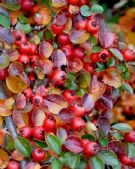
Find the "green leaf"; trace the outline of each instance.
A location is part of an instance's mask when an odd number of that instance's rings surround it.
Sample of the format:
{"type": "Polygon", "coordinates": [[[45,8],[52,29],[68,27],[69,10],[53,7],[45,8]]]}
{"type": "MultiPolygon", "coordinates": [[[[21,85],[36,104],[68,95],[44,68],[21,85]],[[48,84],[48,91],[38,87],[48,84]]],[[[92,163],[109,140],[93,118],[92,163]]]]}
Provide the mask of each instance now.
{"type": "Polygon", "coordinates": [[[53,35],[52,31],[47,29],[44,33],[44,37],[46,41],[47,40],[53,39],[53,35]]]}
{"type": "Polygon", "coordinates": [[[85,73],[81,74],[78,78],[78,81],[80,88],[86,88],[90,85],[91,79],[91,77],[89,73],[85,73]]]}
{"type": "Polygon", "coordinates": [[[121,72],[125,72],[127,70],[127,66],[126,66],[125,62],[121,62],[121,63],[117,65],[117,67],[121,72]]]}
{"type": "Polygon", "coordinates": [[[29,33],[33,30],[32,29],[29,23],[25,24],[18,22],[15,28],[15,29],[19,29],[24,31],[26,35],[27,34],[29,33]]]}
{"type": "Polygon", "coordinates": [[[14,141],[11,135],[7,134],[6,135],[5,133],[3,142],[4,148],[7,150],[5,151],[12,152],[10,151],[14,150],[14,141]]]}
{"type": "Polygon", "coordinates": [[[61,152],[61,143],[59,139],[54,135],[53,134],[49,134],[46,139],[48,145],[50,149],[54,151],[55,153],[60,154],[61,152]]]}
{"type": "Polygon", "coordinates": [[[1,25],[5,28],[10,28],[10,24],[11,24],[9,17],[5,15],[1,14],[0,15],[0,25],[1,25]]]}
{"type": "Polygon", "coordinates": [[[109,140],[108,139],[103,137],[102,139],[101,137],[99,141],[102,147],[106,147],[108,144],[109,140]]]}
{"type": "Polygon", "coordinates": [[[90,134],[86,134],[82,136],[83,139],[87,139],[91,141],[96,141],[96,137],[90,134]]]}
{"type": "Polygon", "coordinates": [[[77,169],[79,165],[80,161],[80,155],[78,154],[74,154],[76,155],[72,154],[70,157],[69,155],[68,161],[68,165],[69,165],[71,169],[77,169]]]}
{"type": "Polygon", "coordinates": [[[112,126],[112,128],[113,128],[123,132],[128,132],[132,131],[132,127],[129,125],[125,123],[118,123],[112,126]]]}
{"type": "Polygon", "coordinates": [[[73,81],[74,77],[75,79],[76,74],[74,73],[69,72],[68,74],[67,72],[67,79],[70,79],[68,80],[73,81]]]}
{"type": "Polygon", "coordinates": [[[100,151],[99,154],[99,155],[101,158],[105,163],[106,164],[111,166],[115,166],[118,165],[118,161],[117,157],[112,151],[108,150],[102,150],[104,151],[100,151]]]}
{"type": "Polygon", "coordinates": [[[134,158],[135,156],[135,144],[131,143],[128,143],[128,157],[130,158],[134,158]]]}
{"type": "Polygon", "coordinates": [[[77,90],[78,89],[78,85],[73,81],[70,81],[68,79],[65,85],[66,88],[72,90],[77,90]]]}
{"type": "Polygon", "coordinates": [[[91,7],[91,12],[94,13],[103,13],[104,10],[102,6],[95,4],[91,7]]]}
{"type": "Polygon", "coordinates": [[[19,17],[20,23],[24,24],[28,23],[28,18],[23,15],[25,14],[21,13],[19,17]]]}
{"type": "Polygon", "coordinates": [[[122,79],[125,80],[129,80],[130,78],[130,74],[128,70],[128,68],[126,71],[122,73],[122,79]]]}
{"type": "Polygon", "coordinates": [[[18,0],[3,0],[4,5],[9,9],[15,11],[20,9],[21,7],[21,6],[18,2],[18,0]]]}
{"type": "Polygon", "coordinates": [[[122,163],[118,162],[118,165],[114,166],[111,167],[114,169],[121,169],[121,164],[122,163]]]}
{"type": "Polygon", "coordinates": [[[52,165],[51,163],[52,169],[61,169],[62,167],[61,161],[59,159],[55,158],[52,160],[52,165]]]}
{"type": "Polygon", "coordinates": [[[86,169],[86,167],[87,165],[85,160],[83,159],[81,159],[79,165],[77,169],[86,169]]]}
{"type": "Polygon", "coordinates": [[[19,137],[15,139],[14,142],[16,150],[17,150],[25,157],[30,158],[32,152],[32,148],[30,142],[26,139],[22,137],[19,137]]]}
{"type": "Polygon", "coordinates": [[[131,94],[135,94],[134,93],[133,89],[128,83],[124,82],[122,84],[123,89],[124,89],[131,94]]]}
{"type": "Polygon", "coordinates": [[[105,68],[105,67],[103,63],[98,62],[97,64],[98,68],[97,67],[96,71],[100,72],[106,69],[105,68]]]}
{"type": "Polygon", "coordinates": [[[112,56],[111,59],[108,60],[107,65],[109,67],[111,67],[115,65],[115,60],[112,56]]]}
{"type": "Polygon", "coordinates": [[[86,17],[91,15],[92,14],[91,11],[90,7],[86,5],[83,5],[80,9],[81,15],[86,17]]]}
{"type": "MultiPolygon", "coordinates": [[[[2,54],[0,56],[0,69],[6,69],[4,68],[8,67],[9,63],[10,63],[10,59],[8,55],[4,52],[2,52],[2,54]]],[[[0,50],[0,52],[1,52],[1,51],[0,50]]]]}
{"type": "Polygon", "coordinates": [[[116,131],[113,133],[112,132],[113,137],[114,137],[119,140],[122,140],[124,138],[122,134],[120,132],[116,131]]]}
{"type": "MultiPolygon", "coordinates": [[[[52,1],[50,0],[42,0],[42,2],[50,8],[51,6],[52,1]]],[[[38,2],[39,0],[36,1],[38,2]]]]}
{"type": "Polygon", "coordinates": [[[101,51],[102,48],[99,46],[94,46],[93,49],[93,53],[97,53],[101,51]]]}
{"type": "Polygon", "coordinates": [[[43,141],[34,139],[35,144],[39,147],[42,148],[47,148],[47,144],[43,141]]]}
{"type": "Polygon", "coordinates": [[[91,42],[93,46],[97,45],[98,42],[96,37],[95,36],[91,36],[90,38],[90,42],[91,42]]]}
{"type": "Polygon", "coordinates": [[[92,169],[104,169],[105,167],[104,161],[98,156],[93,156],[95,157],[91,157],[89,160],[89,161],[91,165],[92,169]]]}
{"type": "Polygon", "coordinates": [[[86,93],[88,93],[88,88],[81,88],[77,90],[77,94],[80,98],[81,97],[86,93]]]}
{"type": "Polygon", "coordinates": [[[115,48],[111,48],[109,49],[110,51],[118,60],[123,61],[123,56],[121,52],[117,49],[115,48]]]}

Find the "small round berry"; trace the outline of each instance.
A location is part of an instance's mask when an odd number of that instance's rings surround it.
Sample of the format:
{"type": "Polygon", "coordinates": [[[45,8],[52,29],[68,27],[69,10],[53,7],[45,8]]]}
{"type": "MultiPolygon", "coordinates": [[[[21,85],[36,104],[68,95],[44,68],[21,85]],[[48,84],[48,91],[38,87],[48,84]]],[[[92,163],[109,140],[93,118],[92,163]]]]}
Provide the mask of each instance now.
{"type": "Polygon", "coordinates": [[[135,52],[134,54],[133,50],[126,48],[128,49],[126,49],[122,52],[123,54],[124,60],[129,61],[133,61],[135,58],[135,52]]]}
{"type": "Polygon", "coordinates": [[[20,134],[21,136],[26,138],[29,139],[31,137],[33,129],[29,126],[25,126],[20,129],[20,134]]]}
{"type": "Polygon", "coordinates": [[[99,145],[95,142],[89,141],[88,143],[84,144],[84,154],[85,152],[86,156],[91,157],[95,155],[96,155],[99,150],[99,145]]]}
{"type": "Polygon", "coordinates": [[[31,11],[31,10],[33,6],[34,5],[33,0],[24,0],[26,1],[22,1],[21,4],[21,9],[24,11],[29,11],[27,12],[31,11]]]}
{"type": "Polygon", "coordinates": [[[86,29],[87,31],[93,34],[97,32],[99,30],[99,26],[97,21],[95,20],[90,20],[87,22],[86,29]]]}
{"type": "Polygon", "coordinates": [[[30,46],[30,50],[29,54],[34,55],[36,53],[37,47],[36,45],[31,43],[30,46]]]}
{"type": "Polygon", "coordinates": [[[24,54],[20,54],[19,58],[18,59],[19,62],[22,63],[26,64],[29,63],[30,60],[28,55],[24,54]]]}
{"type": "Polygon", "coordinates": [[[60,26],[61,25],[52,24],[51,27],[52,32],[55,34],[61,34],[64,29],[65,26],[64,25],[60,26]]]}
{"type": "Polygon", "coordinates": [[[61,45],[66,45],[70,42],[69,35],[64,33],[63,34],[59,34],[58,36],[58,40],[61,45]]]}
{"type": "Polygon", "coordinates": [[[33,129],[32,136],[37,139],[42,140],[44,140],[44,128],[40,126],[35,126],[33,129]]]}
{"type": "Polygon", "coordinates": [[[78,5],[79,1],[80,0],[68,0],[66,1],[72,5],[78,5]]]}
{"type": "Polygon", "coordinates": [[[40,162],[44,159],[45,155],[45,150],[44,150],[41,148],[35,148],[33,152],[32,153],[32,159],[36,162],[40,162]]]}
{"type": "Polygon", "coordinates": [[[53,116],[49,116],[45,119],[44,124],[44,130],[47,132],[54,132],[56,128],[56,121],[53,116]]]}
{"type": "Polygon", "coordinates": [[[132,158],[130,158],[125,154],[120,154],[119,157],[120,162],[123,164],[128,166],[129,165],[132,163],[132,158]]]}
{"type": "Polygon", "coordinates": [[[99,52],[98,56],[99,62],[106,62],[110,59],[111,55],[109,51],[106,49],[102,49],[101,52],[99,52]]]}
{"type": "Polygon", "coordinates": [[[79,131],[84,128],[85,124],[84,120],[83,119],[79,117],[75,117],[72,122],[72,127],[75,131],[79,131]]]}
{"type": "Polygon", "coordinates": [[[135,143],[135,131],[131,131],[131,132],[125,134],[124,137],[127,142],[135,143]]]}
{"type": "Polygon", "coordinates": [[[97,53],[93,53],[91,54],[90,55],[90,61],[94,63],[97,63],[99,61],[98,56],[98,54],[97,53]]]}
{"type": "Polygon", "coordinates": [[[1,70],[0,68],[0,80],[5,80],[8,75],[8,73],[7,69],[3,69],[1,70]]]}
{"type": "Polygon", "coordinates": [[[55,84],[57,85],[61,85],[65,84],[67,76],[65,72],[60,70],[56,70],[56,72],[55,70],[52,76],[52,79],[55,84]]]}
{"type": "Polygon", "coordinates": [[[11,160],[13,161],[9,161],[7,168],[8,169],[20,169],[20,165],[19,162],[15,161],[11,160]]]}
{"type": "Polygon", "coordinates": [[[68,102],[72,102],[76,100],[77,98],[77,94],[75,90],[65,90],[63,93],[63,95],[67,101],[68,102]]]}
{"type": "Polygon", "coordinates": [[[72,44],[66,44],[68,45],[64,45],[62,48],[63,51],[67,57],[68,57],[72,56],[73,52],[74,49],[72,44]]]}
{"type": "Polygon", "coordinates": [[[77,21],[79,22],[75,25],[77,30],[86,30],[87,21],[85,20],[79,20],[81,21],[77,21]]]}
{"type": "Polygon", "coordinates": [[[42,96],[38,95],[34,95],[32,99],[32,103],[36,106],[40,106],[43,105],[43,101],[44,101],[42,96]]]}
{"type": "Polygon", "coordinates": [[[31,88],[28,88],[24,90],[23,93],[26,97],[28,99],[30,99],[31,98],[33,93],[31,88]]]}
{"type": "Polygon", "coordinates": [[[28,42],[24,42],[20,44],[20,48],[19,49],[22,54],[29,54],[30,50],[31,50],[30,45],[30,43],[28,42]]]}
{"type": "Polygon", "coordinates": [[[84,60],[85,56],[86,56],[85,53],[84,49],[80,47],[78,47],[74,49],[73,56],[82,60],[84,60]]]}
{"type": "Polygon", "coordinates": [[[74,115],[78,117],[81,117],[85,115],[86,113],[86,109],[82,103],[78,102],[74,103],[71,107],[71,110],[74,115]]]}

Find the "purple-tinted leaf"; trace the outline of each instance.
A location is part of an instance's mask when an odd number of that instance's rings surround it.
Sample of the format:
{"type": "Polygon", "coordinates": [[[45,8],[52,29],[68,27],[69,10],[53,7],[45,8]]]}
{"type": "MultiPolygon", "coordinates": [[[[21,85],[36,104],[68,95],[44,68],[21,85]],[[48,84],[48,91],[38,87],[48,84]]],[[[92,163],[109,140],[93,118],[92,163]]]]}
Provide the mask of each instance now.
{"type": "Polygon", "coordinates": [[[96,104],[99,104],[101,108],[108,110],[112,109],[113,105],[112,99],[110,97],[106,96],[102,96],[97,102],[96,104]]]}
{"type": "Polygon", "coordinates": [[[53,46],[48,42],[46,41],[44,41],[40,43],[39,48],[39,53],[41,57],[45,58],[49,58],[51,55],[53,50],[53,46]]]}
{"type": "Polygon", "coordinates": [[[70,123],[72,121],[73,117],[72,113],[69,109],[65,108],[64,108],[60,110],[59,115],[60,119],[65,122],[68,123],[70,123]]]}
{"type": "Polygon", "coordinates": [[[65,53],[61,50],[55,50],[52,54],[52,58],[54,65],[54,67],[58,67],[56,68],[61,69],[61,66],[63,66],[67,65],[67,61],[65,53]]]}
{"type": "Polygon", "coordinates": [[[47,59],[43,60],[39,60],[38,63],[42,70],[44,74],[46,74],[51,73],[53,65],[51,61],[47,59]]]}
{"type": "Polygon", "coordinates": [[[67,131],[63,128],[59,128],[57,131],[57,137],[58,137],[63,141],[65,141],[67,137],[67,131]]]}
{"type": "Polygon", "coordinates": [[[9,51],[8,49],[8,56],[10,57],[10,61],[15,61],[19,58],[20,52],[19,54],[18,50],[14,49],[10,49],[9,51]]]}
{"type": "Polygon", "coordinates": [[[10,30],[2,27],[0,27],[0,38],[4,40],[2,41],[4,41],[9,44],[13,44],[14,43],[14,39],[12,34],[10,30]]]}
{"type": "Polygon", "coordinates": [[[108,133],[110,132],[110,124],[109,120],[105,117],[101,117],[98,119],[98,123],[99,127],[105,136],[109,134],[108,133]]]}
{"type": "Polygon", "coordinates": [[[70,136],[66,139],[65,144],[66,148],[70,151],[76,153],[81,153],[83,150],[83,146],[82,142],[80,138],[76,136],[70,136]]]}
{"type": "Polygon", "coordinates": [[[8,70],[11,75],[16,76],[17,74],[17,76],[21,74],[22,74],[23,70],[24,72],[23,68],[23,65],[19,62],[13,62],[9,65],[9,69],[8,70]]]}
{"type": "Polygon", "coordinates": [[[28,101],[27,100],[26,105],[23,109],[19,110],[19,112],[23,113],[27,113],[31,111],[33,107],[31,103],[28,101]]]}
{"type": "Polygon", "coordinates": [[[67,11],[63,10],[61,10],[57,15],[54,20],[53,23],[57,25],[61,26],[66,24],[68,18],[67,17],[67,11]]]}
{"type": "Polygon", "coordinates": [[[112,118],[112,114],[113,116],[112,111],[108,110],[107,110],[103,112],[103,116],[107,118],[109,120],[113,119],[112,118]]]}
{"type": "Polygon", "coordinates": [[[44,111],[43,111],[39,109],[35,110],[32,114],[32,121],[34,126],[42,126],[46,117],[44,111]]]}
{"type": "Polygon", "coordinates": [[[24,122],[22,114],[17,110],[14,110],[12,113],[12,117],[15,124],[18,128],[20,128],[24,126],[25,126],[25,122],[24,122]]]}
{"type": "Polygon", "coordinates": [[[116,140],[118,141],[115,140],[113,141],[112,141],[108,144],[108,148],[114,152],[117,153],[125,153],[126,149],[126,144],[121,142],[121,141],[116,140]]]}
{"type": "Polygon", "coordinates": [[[90,94],[85,94],[82,99],[82,101],[86,109],[86,111],[90,111],[94,108],[95,102],[93,96],[90,94]]]}
{"type": "Polygon", "coordinates": [[[16,104],[16,108],[19,109],[23,109],[26,105],[26,99],[24,95],[25,94],[19,94],[17,95],[16,104]]]}

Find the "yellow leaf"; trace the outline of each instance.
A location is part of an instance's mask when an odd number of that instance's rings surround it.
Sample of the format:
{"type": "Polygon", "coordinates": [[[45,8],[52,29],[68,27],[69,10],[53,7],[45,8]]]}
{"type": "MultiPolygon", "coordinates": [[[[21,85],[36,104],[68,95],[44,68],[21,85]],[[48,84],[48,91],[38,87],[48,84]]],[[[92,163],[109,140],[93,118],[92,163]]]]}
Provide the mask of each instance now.
{"type": "Polygon", "coordinates": [[[1,115],[0,118],[0,128],[3,124],[3,119],[1,115]]]}
{"type": "Polygon", "coordinates": [[[9,156],[8,156],[7,152],[3,151],[5,150],[0,149],[0,169],[3,169],[7,167],[9,159],[9,156]]]}
{"type": "Polygon", "coordinates": [[[66,0],[52,0],[52,7],[56,8],[60,8],[66,5],[67,4],[66,0]]]}

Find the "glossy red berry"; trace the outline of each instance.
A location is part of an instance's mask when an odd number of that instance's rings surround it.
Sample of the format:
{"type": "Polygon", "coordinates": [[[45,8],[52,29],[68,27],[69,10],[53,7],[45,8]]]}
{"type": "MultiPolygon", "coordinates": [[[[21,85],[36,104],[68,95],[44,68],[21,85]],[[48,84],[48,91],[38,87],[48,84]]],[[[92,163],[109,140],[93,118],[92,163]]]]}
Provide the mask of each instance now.
{"type": "Polygon", "coordinates": [[[73,56],[82,60],[85,58],[85,52],[83,48],[79,47],[78,47],[76,48],[75,48],[73,52],[73,56]]]}
{"type": "Polygon", "coordinates": [[[96,155],[99,150],[99,145],[95,142],[89,141],[88,143],[84,144],[84,154],[85,152],[86,156],[91,157],[95,155],[96,155]]]}
{"type": "Polygon", "coordinates": [[[21,63],[25,63],[23,64],[29,63],[30,60],[28,55],[26,54],[20,54],[19,59],[18,57],[18,61],[21,63]]]}
{"type": "Polygon", "coordinates": [[[88,143],[89,143],[90,140],[86,139],[82,139],[83,146],[88,143]]]}
{"type": "Polygon", "coordinates": [[[20,129],[20,134],[21,136],[29,139],[31,137],[33,129],[29,126],[25,126],[20,129]]]}
{"type": "Polygon", "coordinates": [[[31,12],[30,10],[32,17],[37,11],[38,13],[39,8],[39,4],[38,6],[37,4],[33,6],[31,10],[31,12]]]}
{"type": "Polygon", "coordinates": [[[75,131],[79,131],[84,128],[85,124],[84,120],[83,119],[79,117],[75,117],[72,122],[72,127],[75,131]]]}
{"type": "Polygon", "coordinates": [[[86,72],[94,72],[94,64],[90,64],[89,62],[84,62],[84,63],[83,67],[86,72]]]}
{"type": "Polygon", "coordinates": [[[36,53],[37,47],[36,45],[31,43],[30,45],[30,49],[29,54],[32,55],[36,53]]]}
{"type": "Polygon", "coordinates": [[[30,99],[32,96],[32,89],[30,88],[28,88],[24,90],[23,93],[26,97],[28,99],[30,99]]]}
{"type": "Polygon", "coordinates": [[[7,69],[3,69],[1,70],[0,68],[0,80],[5,80],[8,75],[8,73],[7,69]]]}
{"type": "Polygon", "coordinates": [[[28,11],[28,12],[32,9],[33,5],[34,5],[33,0],[24,0],[26,1],[22,1],[21,4],[21,9],[24,11],[28,11]]]}
{"type": "Polygon", "coordinates": [[[67,75],[66,74],[65,72],[60,70],[56,70],[56,72],[55,70],[52,76],[52,81],[57,85],[61,85],[65,84],[67,75]]]}
{"type": "Polygon", "coordinates": [[[89,2],[89,0],[79,0],[79,6],[87,5],[89,2]]]}
{"type": "Polygon", "coordinates": [[[65,90],[63,93],[63,95],[67,101],[68,102],[72,102],[76,100],[77,98],[77,94],[75,90],[65,90]]]}
{"type": "Polygon", "coordinates": [[[60,25],[52,24],[51,27],[52,32],[55,34],[61,34],[64,29],[65,26],[64,25],[60,25]]]}
{"type": "Polygon", "coordinates": [[[120,162],[123,164],[128,166],[129,165],[132,163],[132,158],[130,158],[125,154],[120,154],[119,157],[120,162]]]}
{"type": "Polygon", "coordinates": [[[15,161],[11,160],[13,161],[9,161],[7,168],[8,169],[20,169],[20,165],[19,162],[15,161]]]}
{"type": "Polygon", "coordinates": [[[64,33],[63,34],[59,34],[58,36],[58,40],[61,45],[66,45],[70,42],[69,35],[64,33]]]}
{"type": "Polygon", "coordinates": [[[45,119],[44,124],[44,128],[45,132],[54,132],[56,128],[56,121],[54,117],[53,116],[49,116],[45,119]]]}
{"type": "Polygon", "coordinates": [[[44,150],[40,148],[35,148],[32,153],[32,159],[36,162],[40,162],[44,159],[45,155],[45,150],[44,150]]]}
{"type": "Polygon", "coordinates": [[[77,22],[79,23],[76,24],[76,29],[79,30],[86,30],[87,21],[85,20],[81,20],[77,22]]]}
{"type": "Polygon", "coordinates": [[[35,126],[33,129],[32,136],[37,139],[42,140],[44,139],[44,128],[40,126],[35,126]]]}
{"type": "Polygon", "coordinates": [[[80,117],[84,116],[86,113],[86,109],[82,103],[81,102],[77,102],[75,103],[71,106],[71,110],[72,112],[75,116],[80,117]]]}
{"type": "Polygon", "coordinates": [[[135,143],[135,131],[130,131],[132,132],[126,133],[124,137],[127,142],[135,143]]]}
{"type": "Polygon", "coordinates": [[[20,48],[19,48],[21,53],[24,54],[29,54],[30,50],[31,50],[30,47],[30,43],[28,42],[24,42],[20,44],[20,48]]]}
{"type": "Polygon", "coordinates": [[[129,61],[133,61],[135,58],[135,52],[134,54],[133,50],[126,48],[128,49],[126,49],[122,52],[123,54],[124,60],[129,61]]]}
{"type": "Polygon", "coordinates": [[[87,31],[93,34],[97,32],[99,30],[99,26],[97,21],[95,20],[90,20],[87,22],[86,29],[87,31]]]}
{"type": "Polygon", "coordinates": [[[42,96],[38,95],[34,95],[32,99],[32,103],[36,106],[40,106],[43,105],[43,101],[44,101],[42,96]]]}
{"type": "Polygon", "coordinates": [[[66,1],[72,5],[78,5],[79,1],[80,0],[68,0],[66,1]]]}
{"type": "Polygon", "coordinates": [[[27,41],[27,40],[24,33],[21,31],[16,31],[14,34],[14,38],[15,44],[19,46],[23,43],[27,41]]]}
{"type": "Polygon", "coordinates": [[[63,51],[67,57],[68,57],[72,56],[73,52],[74,49],[72,44],[67,44],[69,45],[64,45],[62,48],[63,51]]]}
{"type": "Polygon", "coordinates": [[[99,52],[98,56],[99,62],[106,62],[110,59],[111,55],[109,51],[106,49],[102,49],[101,52],[99,52]]]}
{"type": "Polygon", "coordinates": [[[90,55],[90,61],[94,63],[97,63],[99,61],[98,56],[98,54],[97,53],[93,53],[91,54],[90,55]]]}

